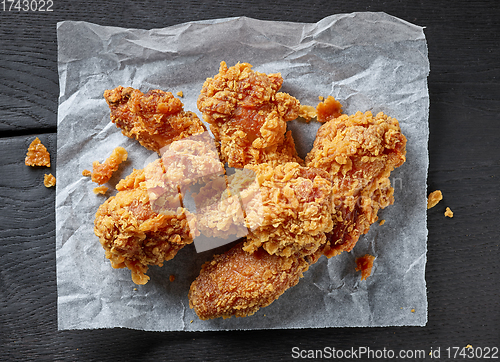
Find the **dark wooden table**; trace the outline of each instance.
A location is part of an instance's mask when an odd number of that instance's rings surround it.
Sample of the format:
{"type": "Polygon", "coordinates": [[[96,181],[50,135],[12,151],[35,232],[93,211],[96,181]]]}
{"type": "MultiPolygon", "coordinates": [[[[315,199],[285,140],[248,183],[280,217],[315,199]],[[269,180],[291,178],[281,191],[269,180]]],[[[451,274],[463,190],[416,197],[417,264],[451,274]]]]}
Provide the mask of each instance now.
{"type": "MultiPolygon", "coordinates": [[[[415,0],[304,1],[286,0],[276,2],[259,0],[177,1],[70,1],[53,0],[52,12],[3,11],[3,3],[8,10],[9,0],[0,2],[0,234],[0,361],[42,361],[265,360],[291,360],[293,346],[305,350],[331,348],[346,349],[365,347],[374,350],[424,350],[428,353],[441,347],[441,360],[447,360],[447,347],[500,347],[499,237],[495,226],[500,215],[500,2],[496,0],[475,1],[415,0]],[[55,174],[58,91],[56,23],[63,20],[81,20],[106,25],[148,29],[168,26],[188,21],[243,15],[264,20],[315,22],[328,15],[355,11],[383,11],[426,28],[431,71],[428,81],[430,97],[430,160],[428,190],[441,189],[446,200],[428,212],[428,258],[426,275],[429,307],[429,321],[426,327],[350,328],[238,332],[184,333],[158,333],[121,329],[78,331],[58,331],[56,303],[55,216],[55,190],[45,188],[42,183],[45,169],[33,169],[23,165],[26,149],[33,138],[37,135],[53,154],[51,172],[55,174]],[[445,205],[456,213],[452,220],[443,216],[445,205]]],[[[475,360],[457,355],[453,360],[475,360]]]]}

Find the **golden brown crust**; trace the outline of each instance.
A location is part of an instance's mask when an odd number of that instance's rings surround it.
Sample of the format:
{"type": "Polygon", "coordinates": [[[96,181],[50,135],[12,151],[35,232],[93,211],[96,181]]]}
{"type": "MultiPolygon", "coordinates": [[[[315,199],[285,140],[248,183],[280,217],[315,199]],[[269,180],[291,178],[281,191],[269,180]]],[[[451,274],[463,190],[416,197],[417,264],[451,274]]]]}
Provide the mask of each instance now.
{"type": "Polygon", "coordinates": [[[209,123],[216,140],[221,143],[221,152],[224,160],[229,166],[242,168],[244,165],[265,162],[271,158],[289,161],[300,161],[292,149],[285,142],[286,122],[298,117],[300,105],[298,100],[288,94],[278,92],[283,82],[281,75],[277,74],[268,75],[253,71],[249,63],[239,63],[232,67],[228,68],[225,62],[221,62],[219,72],[215,77],[206,79],[197,103],[199,109],[203,114],[204,120],[209,123]]]}
{"type": "Polygon", "coordinates": [[[28,149],[27,154],[25,160],[25,165],[30,166],[43,166],[50,167],[50,155],[45,146],[41,142],[37,136],[31,143],[28,149]]]}
{"type": "Polygon", "coordinates": [[[366,280],[371,274],[375,257],[369,254],[365,254],[364,256],[355,259],[356,265],[356,271],[361,271],[361,280],[366,280]]]}
{"type": "Polygon", "coordinates": [[[189,296],[190,307],[194,309],[199,318],[204,320],[221,317],[226,318],[233,316],[242,317],[254,314],[257,310],[270,304],[291,287],[297,284],[302,275],[308,268],[309,264],[304,258],[290,257],[283,257],[272,255],[261,249],[251,254],[242,250],[242,245],[238,244],[225,254],[215,256],[213,260],[204,264],[200,274],[190,287],[189,296]]]}
{"type": "Polygon", "coordinates": [[[44,186],[48,188],[56,185],[56,178],[51,174],[45,174],[44,177],[44,186]]]}
{"type": "Polygon", "coordinates": [[[329,96],[325,99],[321,99],[323,100],[317,105],[316,109],[316,113],[318,122],[323,123],[327,122],[342,115],[342,106],[333,96],[329,96]]]}
{"type": "Polygon", "coordinates": [[[256,191],[249,188],[240,193],[245,211],[247,224],[250,231],[243,249],[248,252],[253,252],[262,246],[269,253],[283,256],[302,255],[308,255],[314,253],[326,240],[324,233],[331,231],[333,224],[331,217],[332,210],[331,191],[332,187],[328,173],[323,170],[305,167],[292,162],[278,165],[273,164],[247,165],[245,169],[254,172],[256,191]],[[253,192],[250,198],[247,192],[253,192]]]}
{"type": "Polygon", "coordinates": [[[447,206],[444,214],[446,217],[453,218],[454,214],[450,208],[448,207],[447,206]]]}
{"type": "Polygon", "coordinates": [[[193,135],[205,132],[206,128],[195,113],[183,110],[183,103],[169,92],[158,90],[152,90],[144,94],[139,90],[120,86],[112,90],[105,90],[104,96],[110,108],[110,118],[122,131],[125,136],[138,140],[143,146],[160,154],[160,150],[174,141],[193,135]]]}
{"type": "Polygon", "coordinates": [[[427,209],[429,209],[437,205],[443,198],[442,192],[440,190],[436,190],[429,194],[427,204],[427,209]]]}
{"type": "Polygon", "coordinates": [[[306,158],[306,166],[320,168],[329,172],[332,178],[334,211],[332,216],[335,223],[333,230],[327,236],[329,240],[329,248],[325,248],[325,255],[330,257],[352,249],[361,235],[368,232],[370,225],[378,219],[377,213],[379,209],[384,208],[394,202],[393,195],[394,191],[390,184],[389,176],[391,171],[404,163],[406,151],[406,139],[402,133],[398,121],[379,112],[374,118],[370,112],[363,113],[359,112],[352,116],[342,115],[322,125],[318,131],[313,148],[306,158]]]}
{"type": "Polygon", "coordinates": [[[126,150],[122,147],[116,147],[111,154],[102,164],[97,161],[93,161],[93,170],[91,176],[92,181],[101,185],[109,181],[115,171],[117,171],[121,163],[127,160],[128,154],[126,150]]]}

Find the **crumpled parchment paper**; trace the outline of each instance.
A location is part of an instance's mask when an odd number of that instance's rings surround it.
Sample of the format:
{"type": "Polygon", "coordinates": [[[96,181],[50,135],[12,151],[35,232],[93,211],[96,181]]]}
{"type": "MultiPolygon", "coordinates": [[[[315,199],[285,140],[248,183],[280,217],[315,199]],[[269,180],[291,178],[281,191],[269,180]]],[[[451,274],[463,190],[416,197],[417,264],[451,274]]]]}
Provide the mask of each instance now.
{"type": "MultiPolygon", "coordinates": [[[[426,41],[422,28],[383,13],[354,13],[330,16],[314,24],[262,21],[244,17],[187,23],[162,29],[143,30],[101,26],[84,22],[64,21],[57,25],[60,92],[58,115],[57,156],[56,238],[59,329],[79,329],[121,327],[160,331],[187,331],[317,327],[426,325],[427,307],[425,275],[427,229],[426,224],[426,182],[428,162],[428,106],[427,76],[429,71],[426,41]],[[187,246],[161,268],[152,266],[147,273],[152,279],[144,286],[133,285],[128,269],[113,270],[93,232],[94,214],[101,203],[115,192],[113,186],[135,168],[142,168],[157,156],[124,136],[109,119],[109,109],[103,97],[103,91],[120,85],[138,88],[144,92],[156,88],[176,93],[182,90],[185,109],[197,112],[196,101],[204,80],[216,74],[222,59],[230,66],[238,62],[250,62],[257,71],[269,73],[280,72],[285,80],[282,90],[298,98],[302,104],[316,106],[319,96],[332,95],[343,104],[346,114],[362,111],[383,112],[399,120],[402,130],[407,137],[407,162],[390,176],[395,190],[395,204],[380,212],[379,217],[386,220],[383,226],[375,223],[368,234],[362,237],[351,253],[344,253],[329,260],[324,257],[309,270],[301,281],[272,304],[251,317],[201,321],[189,307],[187,295],[190,284],[197,276],[204,262],[212,259],[214,250],[197,254],[193,245],[187,246]],[[130,157],[108,184],[110,188],[106,196],[95,196],[92,190],[96,185],[81,174],[84,169],[91,169],[93,160],[104,161],[116,146],[124,146],[130,157]],[[364,282],[355,270],[355,258],[366,253],[376,256],[372,275],[364,282]],[[169,281],[169,275],[175,275],[175,281],[169,281]]],[[[290,122],[299,152],[302,156],[310,149],[319,123],[290,122]]]]}

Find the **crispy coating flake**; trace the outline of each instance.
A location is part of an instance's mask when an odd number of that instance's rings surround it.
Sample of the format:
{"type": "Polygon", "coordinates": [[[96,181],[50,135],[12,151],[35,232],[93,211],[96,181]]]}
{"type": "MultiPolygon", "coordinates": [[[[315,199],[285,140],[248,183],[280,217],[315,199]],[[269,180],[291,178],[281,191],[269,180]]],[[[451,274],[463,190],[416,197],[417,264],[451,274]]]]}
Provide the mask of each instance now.
{"type": "Polygon", "coordinates": [[[143,146],[160,154],[160,150],[174,141],[193,135],[205,132],[205,127],[195,113],[183,110],[183,103],[169,92],[158,90],[152,90],[144,94],[139,90],[120,86],[112,90],[105,90],[104,96],[110,108],[110,118],[122,131],[125,136],[138,140],[143,146]]]}
{"type": "Polygon", "coordinates": [[[361,280],[365,280],[371,275],[373,264],[375,257],[369,254],[365,254],[364,256],[355,259],[356,265],[357,265],[355,270],[357,271],[361,271],[361,280]]]}
{"type": "Polygon", "coordinates": [[[104,202],[97,211],[94,223],[94,231],[105,251],[106,256],[110,261],[113,268],[121,268],[125,267],[130,268],[133,282],[137,284],[146,284],[149,278],[146,274],[149,265],[155,265],[162,266],[164,261],[172,259],[181,248],[194,241],[186,215],[188,211],[181,208],[174,213],[159,214],[152,210],[147,189],[146,183],[141,181],[145,178],[143,170],[135,170],[120,186],[121,191],[104,202]]]}
{"type": "Polygon", "coordinates": [[[323,123],[342,115],[342,106],[333,96],[329,96],[325,99],[321,99],[321,102],[317,105],[316,109],[316,113],[318,122],[323,123]]]}
{"type": "Polygon", "coordinates": [[[228,68],[225,62],[221,62],[219,73],[213,77],[206,80],[197,103],[199,109],[203,114],[204,120],[209,123],[216,140],[221,143],[221,152],[224,160],[229,166],[242,168],[246,164],[267,162],[272,158],[287,161],[300,161],[294,150],[289,146],[291,135],[287,135],[288,143],[285,139],[286,127],[286,122],[298,117],[300,105],[299,101],[286,93],[278,92],[282,85],[283,79],[280,74],[266,74],[253,71],[249,63],[239,63],[232,67],[228,68]]]}
{"type": "Polygon", "coordinates": [[[447,206],[444,214],[446,217],[453,218],[454,214],[450,208],[448,207],[447,206]]]}
{"type": "Polygon", "coordinates": [[[30,143],[28,150],[25,160],[25,165],[30,166],[43,166],[50,167],[50,155],[45,146],[41,142],[38,137],[30,143]]]}
{"type": "Polygon", "coordinates": [[[243,251],[242,245],[238,244],[224,254],[215,256],[213,260],[204,264],[200,274],[192,284],[189,293],[189,303],[201,320],[221,317],[228,318],[232,316],[243,317],[254,314],[257,310],[270,304],[291,287],[297,284],[303,273],[308,269],[309,265],[305,258],[297,257],[283,257],[276,255],[271,255],[261,248],[252,254],[243,251]]]}
{"type": "Polygon", "coordinates": [[[104,186],[98,186],[93,189],[94,194],[99,195],[97,194],[101,194],[103,195],[108,191],[108,187],[104,186]]]}
{"type": "Polygon", "coordinates": [[[248,165],[244,168],[253,172],[258,189],[254,190],[250,187],[240,193],[246,216],[247,225],[250,231],[243,249],[248,252],[254,252],[261,246],[269,253],[284,256],[291,256],[295,254],[306,255],[314,253],[326,240],[324,233],[331,231],[333,224],[331,216],[332,210],[331,192],[332,188],[329,175],[325,170],[299,166],[296,162],[277,165],[270,164],[248,165]]]}
{"type": "Polygon", "coordinates": [[[44,186],[48,188],[56,185],[56,178],[51,174],[45,174],[44,177],[44,186]]]}
{"type": "Polygon", "coordinates": [[[406,147],[406,139],[402,133],[398,121],[379,112],[374,118],[370,112],[363,113],[359,112],[352,116],[342,115],[323,124],[318,131],[313,148],[306,158],[306,166],[320,168],[329,172],[332,178],[333,190],[332,190],[334,209],[332,216],[335,224],[332,232],[327,235],[330,247],[325,249],[325,255],[330,257],[352,249],[361,235],[368,232],[370,225],[378,219],[377,214],[379,209],[384,208],[394,202],[393,194],[394,190],[390,185],[389,175],[392,170],[405,162],[406,147]]]}
{"type": "Polygon", "coordinates": [[[440,190],[436,190],[429,194],[427,204],[427,209],[429,209],[437,205],[443,198],[442,192],[440,190]]]}
{"type": "Polygon", "coordinates": [[[97,161],[93,161],[93,170],[91,176],[92,181],[100,185],[101,185],[109,181],[115,171],[117,171],[121,163],[127,160],[128,154],[126,150],[122,147],[116,147],[111,154],[102,164],[97,161]]]}

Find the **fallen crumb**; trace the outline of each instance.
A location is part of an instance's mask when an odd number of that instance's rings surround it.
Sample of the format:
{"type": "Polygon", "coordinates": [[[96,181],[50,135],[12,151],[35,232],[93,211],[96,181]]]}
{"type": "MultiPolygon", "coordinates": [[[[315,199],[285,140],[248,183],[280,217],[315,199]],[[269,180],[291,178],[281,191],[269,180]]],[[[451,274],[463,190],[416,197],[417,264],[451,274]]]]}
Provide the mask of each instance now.
{"type": "Polygon", "coordinates": [[[135,288],[132,290],[136,291],[139,289],[135,288]]]}
{"type": "Polygon", "coordinates": [[[325,123],[332,119],[336,118],[342,115],[342,106],[333,96],[328,96],[327,98],[319,103],[316,108],[317,117],[317,121],[321,123],[325,123]]]}
{"type": "Polygon", "coordinates": [[[316,109],[312,106],[305,105],[301,105],[299,111],[299,116],[303,118],[308,122],[313,118],[316,117],[317,111],[316,113],[316,109]]]}
{"type": "Polygon", "coordinates": [[[96,195],[99,194],[105,194],[107,192],[108,188],[109,187],[103,186],[98,186],[100,187],[95,187],[93,190],[93,191],[96,195]]]}
{"type": "Polygon", "coordinates": [[[56,185],[56,178],[51,174],[45,174],[44,177],[44,186],[48,188],[56,185]]]}
{"type": "Polygon", "coordinates": [[[323,101],[324,99],[324,97],[322,96],[318,96],[319,101],[323,101]]]}
{"type": "Polygon", "coordinates": [[[454,214],[453,213],[449,207],[447,207],[445,212],[444,214],[446,217],[453,218],[454,214]]]}
{"type": "Polygon", "coordinates": [[[357,265],[355,270],[357,271],[361,271],[361,280],[366,280],[371,274],[373,263],[375,257],[369,254],[365,254],[365,255],[356,259],[356,263],[357,265]]]}
{"type": "Polygon", "coordinates": [[[91,175],[92,181],[97,183],[101,185],[107,182],[111,178],[113,173],[118,170],[119,165],[123,162],[127,160],[128,154],[126,150],[122,147],[116,147],[113,151],[109,158],[108,158],[101,164],[97,161],[93,161],[93,170],[91,175]]]}
{"type": "Polygon", "coordinates": [[[464,348],[471,349],[473,349],[473,346],[469,344],[464,348]]]}
{"type": "Polygon", "coordinates": [[[383,220],[380,220],[379,225],[384,225],[386,220],[385,219],[381,219],[383,220]]]}
{"type": "Polygon", "coordinates": [[[191,320],[190,323],[193,323],[193,320],[191,320]]]}
{"type": "Polygon", "coordinates": [[[414,313],[415,311],[415,309],[411,309],[411,312],[414,313]]]}
{"type": "Polygon", "coordinates": [[[440,190],[437,190],[429,194],[427,204],[427,209],[429,209],[437,205],[443,198],[442,193],[440,190]]]}
{"type": "Polygon", "coordinates": [[[176,93],[178,95],[176,96],[183,97],[183,93],[184,92],[180,91],[176,93]]]}
{"type": "Polygon", "coordinates": [[[172,273],[169,277],[169,281],[171,282],[175,281],[175,277],[172,273]]]}
{"type": "Polygon", "coordinates": [[[45,146],[41,142],[38,137],[33,140],[28,148],[28,151],[25,160],[25,165],[30,166],[44,166],[49,167],[51,166],[50,161],[50,155],[45,146]]]}
{"type": "Polygon", "coordinates": [[[85,170],[82,171],[82,175],[86,177],[90,177],[92,174],[90,170],[85,169],[85,170]]]}

